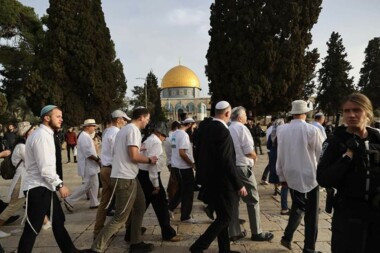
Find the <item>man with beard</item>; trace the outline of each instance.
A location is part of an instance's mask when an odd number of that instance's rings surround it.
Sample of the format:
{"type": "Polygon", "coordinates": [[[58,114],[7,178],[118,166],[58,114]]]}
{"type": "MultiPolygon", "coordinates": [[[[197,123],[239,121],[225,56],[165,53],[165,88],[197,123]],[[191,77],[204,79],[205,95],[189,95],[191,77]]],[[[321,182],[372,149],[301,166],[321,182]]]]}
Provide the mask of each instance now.
{"type": "Polygon", "coordinates": [[[58,190],[62,198],[66,198],[69,194],[69,189],[63,183],[56,171],[56,162],[54,138],[54,131],[60,128],[63,121],[62,116],[62,111],[56,106],[52,105],[48,105],[41,109],[40,117],[42,122],[39,128],[26,140],[25,157],[25,165],[27,174],[23,189],[26,193],[26,221],[23,233],[20,239],[18,247],[18,252],[28,253],[32,251],[36,238],[42,227],[45,215],[50,217],[52,224],[52,230],[56,241],[59,247],[62,252],[82,252],[76,249],[67,231],[64,226],[65,217],[56,192],[58,190]]]}

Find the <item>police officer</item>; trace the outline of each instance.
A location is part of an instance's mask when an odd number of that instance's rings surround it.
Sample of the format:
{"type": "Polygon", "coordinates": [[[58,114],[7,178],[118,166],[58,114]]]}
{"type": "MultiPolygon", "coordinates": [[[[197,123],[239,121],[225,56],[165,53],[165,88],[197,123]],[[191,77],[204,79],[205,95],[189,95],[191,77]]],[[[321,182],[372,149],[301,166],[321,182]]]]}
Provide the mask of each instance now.
{"type": "Polygon", "coordinates": [[[373,119],[373,111],[371,102],[365,95],[358,93],[353,93],[343,100],[342,106],[343,116],[346,126],[337,128],[333,136],[326,141],[323,146],[323,152],[317,170],[317,179],[320,185],[324,187],[334,187],[337,191],[333,203],[334,211],[332,222],[332,234],[331,249],[333,253],[336,252],[342,253],[347,252],[378,252],[380,245],[380,169],[379,161],[380,141],[380,134],[378,130],[368,126],[373,119]]]}

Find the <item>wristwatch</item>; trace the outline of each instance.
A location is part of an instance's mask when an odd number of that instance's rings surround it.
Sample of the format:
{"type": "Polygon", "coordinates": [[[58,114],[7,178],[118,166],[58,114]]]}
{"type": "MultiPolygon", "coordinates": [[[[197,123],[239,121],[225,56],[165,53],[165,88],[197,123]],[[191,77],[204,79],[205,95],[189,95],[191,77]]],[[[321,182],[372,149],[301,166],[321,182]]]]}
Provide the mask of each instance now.
{"type": "Polygon", "coordinates": [[[58,191],[59,189],[63,187],[63,183],[60,183],[60,184],[56,186],[56,190],[58,191]]]}

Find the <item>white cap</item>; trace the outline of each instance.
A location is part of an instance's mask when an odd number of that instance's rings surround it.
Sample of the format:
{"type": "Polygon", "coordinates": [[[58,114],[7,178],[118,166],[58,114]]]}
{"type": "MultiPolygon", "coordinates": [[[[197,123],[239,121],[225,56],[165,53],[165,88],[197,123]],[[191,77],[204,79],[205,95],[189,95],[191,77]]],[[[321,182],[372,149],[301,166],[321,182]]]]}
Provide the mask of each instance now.
{"type": "Polygon", "coordinates": [[[194,119],[190,117],[191,118],[186,118],[183,122],[182,120],[182,124],[195,123],[194,119]]]}
{"type": "Polygon", "coordinates": [[[127,115],[126,113],[121,110],[116,110],[112,112],[111,117],[114,118],[123,118],[127,120],[131,120],[127,115]]]}
{"type": "Polygon", "coordinates": [[[221,101],[217,103],[215,107],[215,109],[220,110],[226,109],[226,108],[230,107],[230,104],[226,101],[221,101]]]}

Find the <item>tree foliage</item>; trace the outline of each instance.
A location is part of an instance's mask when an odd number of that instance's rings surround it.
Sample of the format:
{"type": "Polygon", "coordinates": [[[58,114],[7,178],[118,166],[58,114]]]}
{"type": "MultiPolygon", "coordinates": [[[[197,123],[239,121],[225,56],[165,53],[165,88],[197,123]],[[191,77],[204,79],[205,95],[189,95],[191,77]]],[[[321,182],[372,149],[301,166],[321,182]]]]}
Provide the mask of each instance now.
{"type": "Polygon", "coordinates": [[[144,108],[147,103],[147,107],[151,114],[151,122],[157,122],[166,120],[164,113],[161,106],[161,98],[160,93],[161,91],[158,85],[158,79],[154,74],[152,70],[147,74],[145,80],[144,87],[138,86],[134,86],[132,91],[134,98],[129,102],[135,107],[140,106],[144,106],[144,108]],[[147,90],[144,89],[147,87],[147,90]]]}
{"type": "Polygon", "coordinates": [[[373,104],[374,108],[380,108],[380,37],[377,37],[369,41],[367,48],[365,50],[365,59],[363,63],[363,66],[360,71],[361,76],[358,84],[360,91],[364,93],[370,99],[373,104]]]}
{"type": "Polygon", "coordinates": [[[10,120],[19,120],[25,119],[30,111],[22,101],[26,101],[23,95],[25,91],[25,83],[31,72],[34,68],[37,60],[36,55],[39,52],[44,35],[42,24],[32,8],[24,6],[16,0],[0,0],[0,37],[1,41],[0,48],[0,64],[2,67],[0,71],[1,79],[1,85],[0,89],[6,96],[8,103],[8,114],[4,115],[1,119],[10,120]],[[15,118],[15,115],[24,115],[20,118],[15,118]],[[20,113],[11,113],[17,111],[20,113]]]}
{"type": "Polygon", "coordinates": [[[316,49],[308,51],[308,47],[312,42],[311,29],[317,21],[321,8],[321,0],[310,0],[306,1],[298,0],[271,1],[265,0],[246,1],[242,0],[230,1],[226,0],[217,0],[211,6],[210,28],[209,32],[211,39],[206,57],[208,61],[206,72],[209,82],[209,88],[213,101],[225,99],[235,105],[242,105],[259,113],[266,113],[288,108],[291,100],[304,96],[304,85],[311,80],[319,56],[316,49]]]}
{"type": "Polygon", "coordinates": [[[123,71],[123,67],[119,59],[116,59],[115,49],[105,22],[100,0],[85,1],[67,0],[50,1],[50,6],[47,11],[48,16],[46,20],[47,29],[43,48],[38,56],[39,60],[36,70],[30,75],[26,87],[28,101],[35,113],[39,112],[40,108],[46,104],[56,104],[62,108],[66,125],[78,125],[86,118],[92,118],[104,122],[111,111],[122,106],[126,88],[126,81],[123,71]]]}
{"type": "Polygon", "coordinates": [[[354,91],[353,81],[353,77],[349,77],[349,72],[352,68],[351,64],[346,59],[347,57],[341,36],[336,32],[332,32],[331,36],[327,44],[328,48],[327,52],[327,56],[323,59],[322,66],[319,71],[318,82],[319,80],[319,85],[317,97],[317,103],[319,108],[330,115],[338,113],[340,107],[340,103],[343,98],[354,91]]]}

